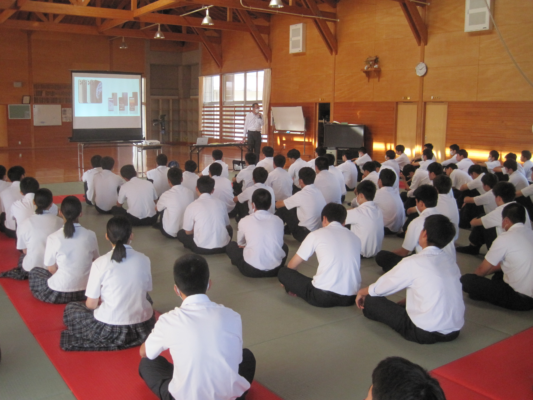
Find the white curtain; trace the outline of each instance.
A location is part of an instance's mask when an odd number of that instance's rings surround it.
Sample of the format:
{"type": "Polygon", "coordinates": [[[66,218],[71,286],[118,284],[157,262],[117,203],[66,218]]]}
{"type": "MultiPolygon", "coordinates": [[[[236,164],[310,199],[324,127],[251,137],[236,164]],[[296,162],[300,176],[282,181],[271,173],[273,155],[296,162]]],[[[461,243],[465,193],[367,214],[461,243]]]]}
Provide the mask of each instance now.
{"type": "Polygon", "coordinates": [[[262,101],[264,120],[263,135],[267,135],[267,142],[270,144],[271,137],[269,136],[270,132],[270,121],[271,123],[270,114],[270,105],[271,83],[271,69],[265,69],[264,72],[263,95],[262,101]]]}

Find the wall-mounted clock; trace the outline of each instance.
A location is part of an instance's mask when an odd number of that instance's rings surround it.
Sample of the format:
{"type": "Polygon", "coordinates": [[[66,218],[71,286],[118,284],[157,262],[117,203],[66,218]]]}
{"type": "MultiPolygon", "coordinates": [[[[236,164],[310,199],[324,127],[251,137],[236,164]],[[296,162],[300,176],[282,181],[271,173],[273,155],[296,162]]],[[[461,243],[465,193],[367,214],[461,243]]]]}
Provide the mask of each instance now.
{"type": "Polygon", "coordinates": [[[421,77],[425,75],[426,75],[428,69],[426,64],[424,62],[420,62],[416,67],[415,70],[417,75],[421,77]]]}

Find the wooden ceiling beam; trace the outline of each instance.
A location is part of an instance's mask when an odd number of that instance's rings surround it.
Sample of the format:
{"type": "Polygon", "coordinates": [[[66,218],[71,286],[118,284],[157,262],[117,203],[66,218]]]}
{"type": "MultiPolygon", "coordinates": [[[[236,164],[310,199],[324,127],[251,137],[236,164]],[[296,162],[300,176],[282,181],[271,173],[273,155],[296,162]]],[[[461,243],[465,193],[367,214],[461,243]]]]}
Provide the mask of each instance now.
{"type": "Polygon", "coordinates": [[[270,48],[258,30],[256,25],[253,22],[250,16],[247,11],[239,9],[237,12],[242,20],[248,27],[253,38],[263,55],[266,61],[270,63],[272,60],[272,52],[270,48]]]}
{"type": "Polygon", "coordinates": [[[158,0],[154,2],[140,8],[139,8],[134,11],[134,17],[139,17],[146,14],[155,12],[164,9],[173,8],[183,2],[182,1],[170,0],[158,0]]]}
{"type": "MultiPolygon", "coordinates": [[[[316,19],[312,22],[314,22],[320,35],[324,41],[331,55],[332,54],[337,54],[338,50],[338,45],[337,40],[334,34],[330,29],[326,21],[321,19],[316,19]]],[[[313,0],[305,0],[309,8],[315,16],[324,16],[322,11],[318,7],[317,3],[313,0]]]]}
{"type": "Polygon", "coordinates": [[[193,29],[197,34],[197,35],[201,40],[204,46],[215,62],[219,68],[222,68],[223,63],[222,56],[219,54],[217,50],[210,41],[208,36],[206,35],[204,30],[201,28],[193,28],[193,29]]]}
{"type": "Polygon", "coordinates": [[[128,20],[118,19],[109,19],[111,20],[107,20],[98,27],[99,32],[103,32],[110,29],[128,22],[128,20]]]}
{"type": "Polygon", "coordinates": [[[63,18],[67,16],[65,15],[58,15],[54,20],[53,22],[56,24],[60,23],[63,18]]]}
{"type": "Polygon", "coordinates": [[[428,32],[427,27],[420,14],[417,7],[414,3],[409,0],[393,0],[398,2],[399,4],[417,43],[420,47],[421,43],[427,45],[428,39],[428,32]]]}
{"type": "Polygon", "coordinates": [[[18,11],[16,10],[7,9],[0,13],[0,24],[4,23],[7,20],[15,13],[18,11]]]}

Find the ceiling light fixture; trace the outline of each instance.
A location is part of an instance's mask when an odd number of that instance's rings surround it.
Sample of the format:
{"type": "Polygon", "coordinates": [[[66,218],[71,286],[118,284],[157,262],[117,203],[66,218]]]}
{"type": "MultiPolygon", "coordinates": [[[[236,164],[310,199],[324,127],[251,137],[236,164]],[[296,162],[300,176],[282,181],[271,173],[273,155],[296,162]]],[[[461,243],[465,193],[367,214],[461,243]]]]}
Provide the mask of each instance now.
{"type": "Polygon", "coordinates": [[[313,19],[318,20],[322,20],[335,22],[339,22],[339,19],[313,15],[293,13],[290,12],[280,11],[279,8],[274,8],[279,5],[283,6],[282,0],[271,0],[268,8],[264,8],[252,7],[248,6],[243,3],[243,0],[239,0],[240,4],[244,9],[269,13],[276,14],[290,15],[305,18],[313,19]]]}
{"type": "Polygon", "coordinates": [[[122,41],[120,45],[119,44],[119,49],[128,49],[128,46],[126,42],[125,43],[125,39],[126,38],[122,37],[122,41]]]}
{"type": "Polygon", "coordinates": [[[285,7],[284,6],[281,0],[271,0],[269,6],[271,8],[277,9],[285,7]]]}
{"type": "Polygon", "coordinates": [[[160,24],[156,24],[158,25],[158,29],[154,36],[154,39],[165,39],[165,37],[163,33],[160,28],[160,24]]]}
{"type": "Polygon", "coordinates": [[[207,7],[206,11],[206,15],[202,21],[201,25],[206,26],[210,26],[214,25],[214,23],[212,19],[209,15],[209,10],[207,7]]]}

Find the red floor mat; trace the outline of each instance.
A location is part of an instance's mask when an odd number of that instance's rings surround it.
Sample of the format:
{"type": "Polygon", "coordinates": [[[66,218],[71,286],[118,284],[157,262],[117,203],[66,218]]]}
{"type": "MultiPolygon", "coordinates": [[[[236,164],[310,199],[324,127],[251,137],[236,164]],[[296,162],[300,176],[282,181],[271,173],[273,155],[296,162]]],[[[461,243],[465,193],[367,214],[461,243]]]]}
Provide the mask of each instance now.
{"type": "Polygon", "coordinates": [[[436,374],[432,372],[431,375],[438,380],[445,394],[447,400],[493,400],[491,398],[484,396],[465,387],[460,384],[454,382],[436,374]]]}
{"type": "MultiPolygon", "coordinates": [[[[77,399],[87,400],[102,399],[114,399],[143,400],[156,398],[138,375],[137,370],[139,362],[139,348],[113,352],[64,352],[59,348],[60,333],[63,328],[62,316],[65,305],[54,305],[41,302],[35,299],[30,292],[27,281],[17,281],[9,279],[0,279],[0,283],[22,318],[77,399]]],[[[15,240],[7,239],[4,235],[0,235],[0,272],[16,267],[20,252],[15,250],[15,240]]],[[[249,400],[280,400],[282,399],[254,381],[247,398],[249,400]]]]}
{"type": "MultiPolygon", "coordinates": [[[[53,202],[56,204],[60,204],[63,200],[64,198],[68,196],[69,195],[60,195],[58,196],[53,196],[53,202]]],[[[72,196],[74,196],[78,198],[82,203],[85,202],[85,196],[82,194],[76,194],[72,196]]]]}

